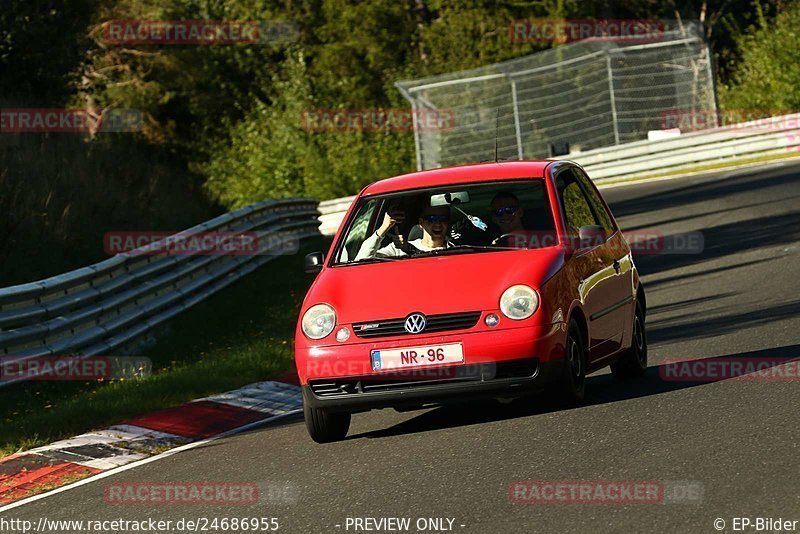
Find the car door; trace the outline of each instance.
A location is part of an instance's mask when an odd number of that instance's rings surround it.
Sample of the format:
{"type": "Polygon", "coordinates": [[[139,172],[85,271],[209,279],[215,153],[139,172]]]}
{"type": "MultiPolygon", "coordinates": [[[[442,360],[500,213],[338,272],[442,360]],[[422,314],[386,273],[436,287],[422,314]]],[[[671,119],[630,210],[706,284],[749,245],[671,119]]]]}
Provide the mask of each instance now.
{"type": "Polygon", "coordinates": [[[606,293],[608,301],[604,307],[598,313],[608,318],[610,335],[608,348],[612,353],[619,349],[626,330],[632,325],[633,315],[633,265],[630,250],[621,232],[614,223],[612,217],[595,186],[591,182],[586,174],[576,167],[574,171],[577,179],[584,191],[594,214],[608,237],[602,245],[595,251],[601,258],[603,266],[612,266],[613,274],[606,282],[608,286],[606,293]]]}
{"type": "MultiPolygon", "coordinates": [[[[578,246],[570,261],[578,279],[578,295],[588,320],[589,339],[588,344],[590,362],[605,357],[618,348],[621,337],[614,318],[606,311],[614,296],[613,288],[615,271],[612,258],[605,246],[605,242],[593,242],[578,246]]],[[[580,228],[587,225],[602,226],[591,205],[585,190],[581,185],[573,168],[569,167],[560,171],[556,177],[556,187],[558,192],[567,233],[577,243],[580,228]]]]}

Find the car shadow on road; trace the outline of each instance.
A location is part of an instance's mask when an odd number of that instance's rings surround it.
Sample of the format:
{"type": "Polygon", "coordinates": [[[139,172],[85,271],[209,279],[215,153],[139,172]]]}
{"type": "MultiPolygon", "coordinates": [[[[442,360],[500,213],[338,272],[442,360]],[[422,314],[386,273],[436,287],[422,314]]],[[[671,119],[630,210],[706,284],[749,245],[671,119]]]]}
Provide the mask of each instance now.
{"type": "MultiPolygon", "coordinates": [[[[662,394],[689,388],[700,387],[722,380],[768,380],[763,376],[769,374],[772,380],[791,380],[787,373],[781,376],[776,368],[786,362],[800,359],[800,343],[776,348],[705,358],[680,360],[693,362],[691,366],[681,366],[672,361],[649,367],[644,379],[628,382],[617,382],[610,374],[594,375],[587,378],[587,397],[581,407],[588,407],[662,394]],[[763,374],[761,379],[743,371],[730,370],[732,362],[748,362],[752,361],[763,374]],[[726,376],[716,378],[709,375],[699,380],[696,375],[686,375],[687,368],[695,373],[697,368],[718,372],[724,368],[730,369],[726,376]],[[690,376],[696,380],[684,378],[690,376]]],[[[539,415],[578,408],[565,408],[549,400],[545,394],[538,394],[506,404],[491,400],[474,401],[444,405],[431,409],[391,427],[349,436],[348,440],[363,438],[380,438],[466,426],[539,415]]],[[[794,380],[798,379],[795,373],[794,380]]]]}

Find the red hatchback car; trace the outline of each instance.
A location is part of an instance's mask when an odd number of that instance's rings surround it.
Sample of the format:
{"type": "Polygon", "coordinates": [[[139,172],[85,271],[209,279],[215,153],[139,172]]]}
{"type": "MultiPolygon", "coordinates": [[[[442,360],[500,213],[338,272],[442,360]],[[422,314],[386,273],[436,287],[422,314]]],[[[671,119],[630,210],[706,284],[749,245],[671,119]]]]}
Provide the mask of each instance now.
{"type": "Polygon", "coordinates": [[[457,398],[480,396],[511,398],[544,390],[572,404],[584,397],[586,374],[609,365],[617,378],[641,377],[646,370],[645,295],[627,243],[603,198],[579,165],[566,161],[520,161],[472,165],[418,172],[383,180],[365,187],[355,199],[335,237],[327,257],[320,252],[306,256],[305,271],[318,274],[303,303],[295,337],[295,360],[303,392],[305,419],[310,436],[319,443],[345,438],[352,413],[378,408],[412,409],[457,398]]]}

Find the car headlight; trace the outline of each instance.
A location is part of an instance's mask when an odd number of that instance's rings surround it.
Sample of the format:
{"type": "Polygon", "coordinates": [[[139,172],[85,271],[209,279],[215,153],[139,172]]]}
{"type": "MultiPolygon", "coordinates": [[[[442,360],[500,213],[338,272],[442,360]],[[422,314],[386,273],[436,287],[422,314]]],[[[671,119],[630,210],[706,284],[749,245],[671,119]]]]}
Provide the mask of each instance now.
{"type": "Polygon", "coordinates": [[[335,310],[330,306],[326,304],[317,304],[308,309],[303,316],[301,326],[303,333],[311,339],[316,340],[321,339],[329,335],[334,329],[336,322],[336,317],[335,310]]]}
{"type": "Polygon", "coordinates": [[[515,285],[508,288],[502,295],[500,301],[500,308],[503,314],[507,317],[514,320],[521,320],[530,317],[537,310],[539,303],[539,299],[536,291],[529,287],[524,285],[515,285]]]}

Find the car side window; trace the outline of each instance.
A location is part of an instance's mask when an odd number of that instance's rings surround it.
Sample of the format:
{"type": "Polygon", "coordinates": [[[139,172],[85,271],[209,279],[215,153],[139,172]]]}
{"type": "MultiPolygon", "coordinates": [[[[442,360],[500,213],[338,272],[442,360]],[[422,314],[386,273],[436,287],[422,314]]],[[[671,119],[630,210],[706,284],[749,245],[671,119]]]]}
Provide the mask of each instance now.
{"type": "Polygon", "coordinates": [[[591,225],[600,225],[593,212],[583,190],[577,181],[574,174],[570,168],[557,175],[556,183],[562,208],[564,212],[567,226],[570,231],[577,232],[582,226],[591,225]]]}
{"type": "Polygon", "coordinates": [[[370,223],[378,203],[377,200],[372,199],[363,203],[355,217],[349,234],[340,253],[339,262],[346,262],[350,258],[354,258],[361,244],[368,235],[370,223]]]}
{"type": "Polygon", "coordinates": [[[602,200],[597,192],[590,182],[588,177],[582,172],[575,170],[575,174],[585,193],[597,219],[609,236],[614,230],[611,216],[607,210],[602,200]]]}

